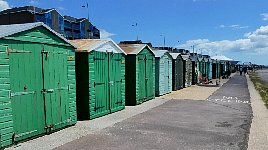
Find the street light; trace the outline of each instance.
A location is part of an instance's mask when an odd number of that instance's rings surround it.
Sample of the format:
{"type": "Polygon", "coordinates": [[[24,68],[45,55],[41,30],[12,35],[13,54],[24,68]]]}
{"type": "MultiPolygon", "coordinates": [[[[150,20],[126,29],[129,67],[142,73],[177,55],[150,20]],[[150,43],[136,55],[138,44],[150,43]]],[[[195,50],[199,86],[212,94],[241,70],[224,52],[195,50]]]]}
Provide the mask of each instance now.
{"type": "Polygon", "coordinates": [[[160,36],[163,36],[163,40],[164,46],[165,48],[165,35],[161,34],[160,36]]]}
{"type": "Polygon", "coordinates": [[[137,29],[138,23],[137,22],[131,25],[131,26],[136,28],[137,35],[137,39],[136,39],[138,42],[138,30],[137,29]]]}
{"type": "Polygon", "coordinates": [[[194,49],[195,45],[192,45],[191,47],[193,50],[193,55],[194,53],[194,49]]]}
{"type": "Polygon", "coordinates": [[[87,20],[88,19],[89,21],[89,6],[87,1],[86,5],[82,5],[83,8],[87,8],[88,14],[87,20]]]}

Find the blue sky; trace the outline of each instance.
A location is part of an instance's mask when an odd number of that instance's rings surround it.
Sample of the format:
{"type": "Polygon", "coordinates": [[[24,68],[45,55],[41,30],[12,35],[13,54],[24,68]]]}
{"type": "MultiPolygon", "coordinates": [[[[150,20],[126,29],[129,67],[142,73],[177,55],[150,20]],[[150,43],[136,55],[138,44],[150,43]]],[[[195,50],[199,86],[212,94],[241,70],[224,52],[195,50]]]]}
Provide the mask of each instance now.
{"type": "Polygon", "coordinates": [[[28,5],[32,5],[43,8],[57,8],[62,15],[70,15],[76,17],[87,17],[87,9],[80,7],[89,2],[89,17],[93,24],[102,30],[102,34],[103,38],[111,38],[117,42],[124,40],[135,40],[137,36],[144,42],[150,42],[155,46],[163,46],[163,36],[159,35],[164,35],[166,39],[166,46],[178,47],[179,48],[191,49],[191,45],[195,45],[195,49],[199,54],[201,51],[205,54],[216,55],[224,55],[235,60],[248,61],[260,64],[268,64],[267,58],[268,58],[268,0],[163,0],[72,0],[9,0],[5,1],[8,6],[3,6],[3,0],[0,0],[0,9],[4,7],[15,7],[28,5]],[[132,25],[137,23],[137,27],[132,25]]]}

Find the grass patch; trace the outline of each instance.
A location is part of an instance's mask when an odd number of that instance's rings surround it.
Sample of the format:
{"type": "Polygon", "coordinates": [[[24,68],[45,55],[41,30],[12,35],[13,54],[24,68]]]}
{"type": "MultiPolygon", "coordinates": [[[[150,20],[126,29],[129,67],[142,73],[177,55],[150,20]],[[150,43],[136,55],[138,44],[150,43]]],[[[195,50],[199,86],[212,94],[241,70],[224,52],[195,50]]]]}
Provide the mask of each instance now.
{"type": "Polygon", "coordinates": [[[255,88],[259,93],[262,98],[262,99],[264,102],[266,107],[268,108],[268,83],[267,83],[260,78],[256,72],[251,72],[249,75],[249,76],[255,87],[255,88]]]}

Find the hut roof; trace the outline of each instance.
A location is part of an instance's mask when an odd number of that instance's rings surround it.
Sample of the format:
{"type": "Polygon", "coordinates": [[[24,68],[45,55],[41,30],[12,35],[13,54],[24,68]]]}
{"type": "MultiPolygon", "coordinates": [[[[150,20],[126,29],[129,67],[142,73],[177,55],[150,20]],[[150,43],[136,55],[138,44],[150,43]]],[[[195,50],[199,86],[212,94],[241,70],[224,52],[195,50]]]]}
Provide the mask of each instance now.
{"type": "Polygon", "coordinates": [[[127,54],[134,54],[136,55],[145,48],[147,47],[150,51],[154,54],[154,53],[150,47],[146,44],[119,44],[118,46],[127,54]]]}
{"type": "Polygon", "coordinates": [[[74,47],[68,40],[58,33],[53,30],[49,27],[43,23],[41,22],[36,22],[34,23],[17,24],[5,25],[0,25],[0,38],[6,37],[11,35],[25,31],[32,29],[36,27],[40,27],[40,26],[44,27],[55,35],[60,38],[67,43],[74,47]]]}
{"type": "Polygon", "coordinates": [[[113,41],[109,39],[110,40],[98,39],[80,39],[76,40],[70,40],[71,43],[77,47],[77,52],[89,52],[94,50],[96,51],[107,52],[122,53],[126,55],[126,53],[113,41]],[[111,45],[108,47],[104,45],[106,45],[111,45]],[[104,47],[106,48],[103,48],[104,47]]]}
{"type": "Polygon", "coordinates": [[[165,53],[169,53],[168,52],[167,50],[155,50],[154,53],[155,53],[155,57],[161,57],[165,55],[165,53]]]}
{"type": "Polygon", "coordinates": [[[170,55],[171,55],[173,59],[177,59],[178,56],[182,54],[180,53],[170,53],[170,55]]]}

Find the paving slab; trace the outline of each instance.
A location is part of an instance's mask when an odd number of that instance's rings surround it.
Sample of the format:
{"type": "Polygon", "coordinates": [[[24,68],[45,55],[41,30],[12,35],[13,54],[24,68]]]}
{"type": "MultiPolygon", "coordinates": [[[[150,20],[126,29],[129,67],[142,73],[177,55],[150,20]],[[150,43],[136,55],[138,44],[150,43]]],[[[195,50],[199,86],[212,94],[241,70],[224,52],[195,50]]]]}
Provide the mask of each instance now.
{"type": "Polygon", "coordinates": [[[206,100],[197,100],[193,101],[189,100],[170,100],[165,103],[147,111],[117,123],[111,126],[68,143],[55,149],[93,149],[99,150],[103,149],[112,150],[129,149],[127,150],[156,149],[191,149],[195,150],[212,149],[247,149],[248,136],[252,117],[252,110],[250,104],[250,100],[246,77],[244,76],[235,75],[224,85],[206,100]]]}
{"type": "MultiPolygon", "coordinates": [[[[250,80],[248,76],[247,77],[248,85],[249,88],[253,112],[253,118],[250,131],[248,146],[248,150],[268,150],[268,120],[268,111],[264,104],[261,97],[258,92],[254,87],[253,83],[250,80]]],[[[265,75],[263,73],[268,73],[267,69],[263,71],[261,71],[261,75],[265,75]]],[[[267,79],[267,74],[265,78],[267,79]]]]}

